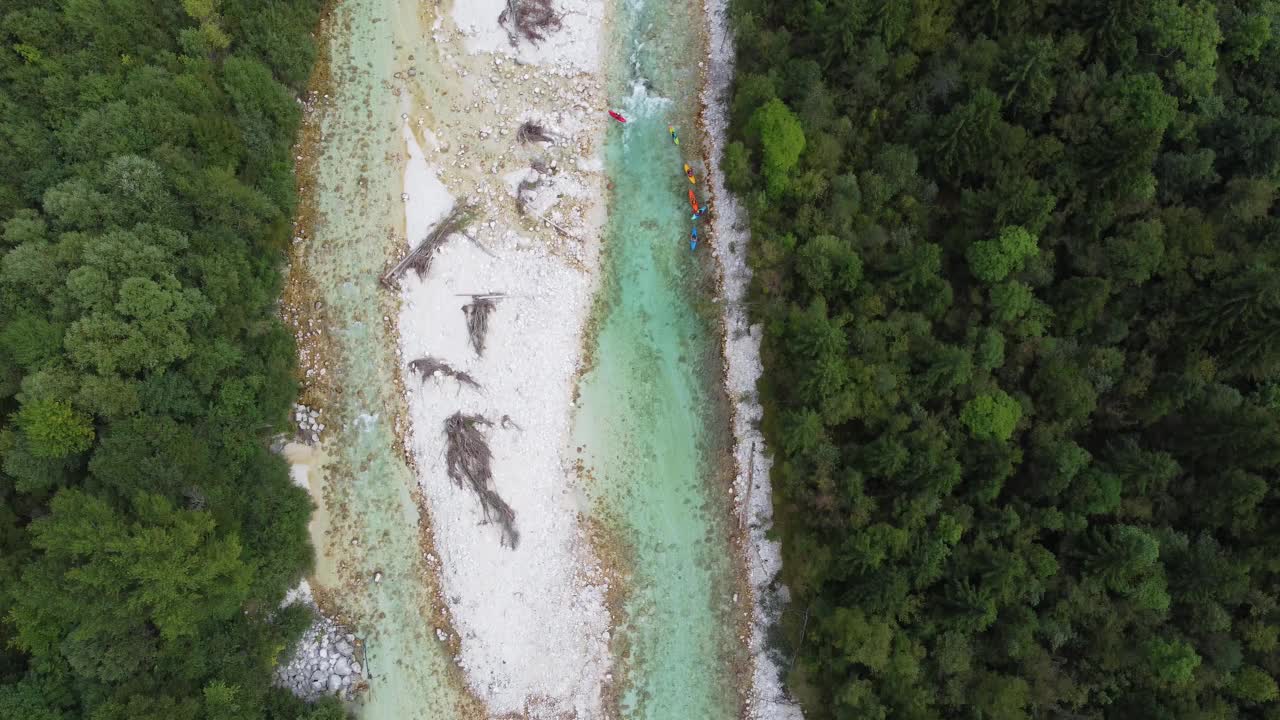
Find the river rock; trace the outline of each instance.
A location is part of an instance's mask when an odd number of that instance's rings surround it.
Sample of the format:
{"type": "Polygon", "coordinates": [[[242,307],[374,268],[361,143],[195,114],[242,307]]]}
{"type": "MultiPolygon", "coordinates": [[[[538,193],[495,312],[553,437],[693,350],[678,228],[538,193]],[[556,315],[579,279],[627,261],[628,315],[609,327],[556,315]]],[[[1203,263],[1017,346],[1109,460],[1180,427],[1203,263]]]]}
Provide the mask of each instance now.
{"type": "Polygon", "coordinates": [[[337,694],[340,698],[350,700],[355,689],[363,684],[363,666],[355,661],[355,651],[360,646],[354,633],[317,613],[317,620],[303,635],[288,662],[276,669],[275,683],[307,701],[314,700],[325,694],[337,694]]]}

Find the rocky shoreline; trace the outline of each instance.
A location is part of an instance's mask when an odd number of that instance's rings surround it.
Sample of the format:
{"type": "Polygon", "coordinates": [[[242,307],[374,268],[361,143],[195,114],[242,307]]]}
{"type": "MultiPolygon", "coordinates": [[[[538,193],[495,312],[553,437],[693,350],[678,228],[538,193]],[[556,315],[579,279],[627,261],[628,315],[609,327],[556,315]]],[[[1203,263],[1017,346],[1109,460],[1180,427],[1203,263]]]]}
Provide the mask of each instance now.
{"type": "Polygon", "coordinates": [[[298,642],[291,660],[276,667],[276,685],[289,690],[302,699],[311,701],[325,695],[335,695],[344,700],[349,700],[364,688],[367,671],[364,662],[363,642],[352,632],[321,613],[315,604],[305,580],[293,594],[294,601],[307,605],[315,612],[317,619],[298,642]]]}
{"type": "Polygon", "coordinates": [[[787,587],[777,580],[782,566],[781,545],[769,536],[773,525],[770,474],[772,460],[766,453],[765,440],[759,426],[764,413],[756,395],[756,383],[763,371],[760,355],[762,325],[752,323],[748,308],[751,273],[746,256],[751,233],[745,210],[727,188],[721,166],[728,135],[728,117],[734,73],[734,44],[726,0],[704,0],[704,11],[708,20],[708,67],[702,91],[702,126],[707,139],[708,182],[714,202],[712,245],[718,266],[723,314],[725,387],[733,403],[734,458],[736,466],[734,497],[741,526],[745,531],[744,552],[752,600],[751,624],[748,645],[753,661],[751,689],[743,720],[803,720],[801,709],[789,695],[783,680],[785,659],[769,644],[769,634],[790,599],[787,587]]]}

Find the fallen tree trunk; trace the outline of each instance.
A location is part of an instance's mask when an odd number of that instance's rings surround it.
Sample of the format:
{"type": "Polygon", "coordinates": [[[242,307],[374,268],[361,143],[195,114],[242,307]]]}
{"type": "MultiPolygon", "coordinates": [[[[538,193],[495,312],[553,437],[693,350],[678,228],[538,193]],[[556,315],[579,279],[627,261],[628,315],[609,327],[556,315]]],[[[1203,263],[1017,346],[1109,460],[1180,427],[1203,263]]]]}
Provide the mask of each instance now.
{"type": "Polygon", "coordinates": [[[428,272],[435,253],[451,234],[462,229],[470,221],[472,214],[469,209],[461,205],[455,205],[448,215],[436,225],[414,249],[381,277],[380,281],[384,286],[391,287],[407,269],[413,268],[421,278],[428,272]]]}
{"type": "Polygon", "coordinates": [[[456,379],[459,384],[469,386],[477,390],[482,389],[479,383],[467,372],[458,370],[431,355],[411,361],[408,365],[409,369],[419,375],[423,381],[438,374],[456,379]]]}
{"type": "Polygon", "coordinates": [[[482,356],[484,352],[490,314],[496,309],[495,299],[487,297],[474,298],[471,303],[466,304],[462,307],[468,330],[469,339],[473,348],[477,354],[482,356]]]}
{"type": "Polygon", "coordinates": [[[444,430],[447,442],[446,454],[447,474],[458,487],[468,487],[478,498],[486,522],[497,522],[501,526],[502,534],[501,544],[515,549],[520,536],[514,526],[515,512],[492,488],[492,454],[480,427],[492,425],[487,419],[480,415],[464,415],[460,412],[456,412],[445,421],[444,430]]]}

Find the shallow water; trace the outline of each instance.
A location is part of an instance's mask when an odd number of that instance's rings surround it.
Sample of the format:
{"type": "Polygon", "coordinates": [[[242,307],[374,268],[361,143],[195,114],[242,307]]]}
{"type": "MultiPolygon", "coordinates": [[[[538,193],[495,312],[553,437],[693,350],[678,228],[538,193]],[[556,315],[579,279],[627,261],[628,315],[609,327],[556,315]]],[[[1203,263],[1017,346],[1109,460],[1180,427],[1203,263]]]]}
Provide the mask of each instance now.
{"type": "Polygon", "coordinates": [[[605,243],[604,272],[591,372],[584,377],[574,429],[595,482],[590,486],[596,511],[623,546],[629,576],[618,651],[625,654],[620,711],[628,720],[686,718],[735,718],[741,699],[731,670],[739,658],[731,615],[735,571],[721,465],[728,450],[716,331],[702,264],[712,262],[705,246],[691,252],[688,240],[692,219],[686,192],[704,190],[685,179],[682,162],[698,167],[693,122],[699,84],[698,5],[670,0],[623,0],[616,9],[613,44],[619,50],[609,61],[611,92],[629,123],[611,126],[606,146],[606,167],[613,184],[605,243]],[[666,130],[676,124],[683,146],[674,146],[666,130]]]}
{"type": "Polygon", "coordinates": [[[302,269],[312,278],[329,319],[338,360],[326,368],[330,381],[343,392],[333,394],[326,409],[326,508],[332,533],[327,561],[346,565],[336,573],[346,587],[332,587],[340,608],[354,615],[365,641],[369,688],[360,701],[360,716],[369,720],[450,719],[460,717],[466,702],[456,683],[456,671],[443,645],[435,639],[431,619],[434,600],[422,582],[424,571],[419,543],[419,510],[410,489],[416,481],[397,448],[393,422],[403,403],[396,383],[396,342],[382,318],[392,312],[387,291],[378,284],[388,248],[403,221],[399,167],[387,158],[403,149],[397,117],[399,100],[382,83],[396,71],[397,0],[344,0],[336,4],[330,42],[333,101],[322,111],[323,151],[315,164],[317,187],[308,190],[318,209],[300,256],[302,269]]]}

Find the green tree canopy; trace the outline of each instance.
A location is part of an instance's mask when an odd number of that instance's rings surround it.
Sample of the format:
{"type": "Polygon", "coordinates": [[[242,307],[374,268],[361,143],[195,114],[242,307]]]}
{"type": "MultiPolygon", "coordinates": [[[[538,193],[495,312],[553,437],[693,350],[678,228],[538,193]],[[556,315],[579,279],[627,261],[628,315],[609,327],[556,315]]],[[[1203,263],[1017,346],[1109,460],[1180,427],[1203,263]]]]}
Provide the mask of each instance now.
{"type": "Polygon", "coordinates": [[[758,137],[762,151],[763,172],[770,192],[776,194],[784,193],[791,181],[791,174],[806,146],[806,139],[800,122],[783,101],[773,98],[758,108],[752,115],[750,125],[752,136],[758,137]]]}
{"type": "Polygon", "coordinates": [[[292,150],[302,114],[298,106],[316,57],[320,0],[213,0],[38,3],[0,0],[0,288],[0,717],[46,720],[233,717],[254,720],[341,717],[334,702],[311,707],[272,687],[269,666],[302,633],[307,619],[275,608],[311,562],[306,527],[310,504],[269,449],[267,437],[283,429],[295,390],[294,349],[278,317],[279,260],[296,200],[292,150]]]}
{"type": "MultiPolygon", "coordinates": [[[[781,614],[782,635],[794,655],[787,685],[808,718],[1269,718],[1280,673],[1280,573],[1275,481],[1280,465],[1280,225],[1276,212],[1280,175],[1280,46],[1274,3],[1248,0],[973,4],[921,1],[879,3],[734,0],[738,79],[731,107],[734,184],[750,218],[751,312],[762,328],[761,426],[776,455],[772,473],[775,519],[794,608],[781,614]],[[784,177],[770,173],[760,119],[783,116],[787,107],[805,141],[784,177]]],[[[39,256],[22,262],[39,273],[39,256]]]]}
{"type": "Polygon", "coordinates": [[[1037,253],[1036,238],[1020,226],[1004,227],[996,239],[990,240],[983,240],[973,243],[967,252],[970,270],[975,277],[986,283],[995,283],[1001,281],[1011,273],[1019,269],[1024,261],[1037,253]]]}
{"type": "Polygon", "coordinates": [[[22,429],[33,455],[42,458],[61,458],[83,452],[91,446],[95,435],[90,418],[76,411],[65,401],[46,399],[29,402],[23,405],[17,416],[17,425],[22,429]]]}
{"type": "Polygon", "coordinates": [[[966,403],[959,418],[976,438],[986,439],[1008,440],[1012,435],[1014,429],[1021,415],[1021,406],[1011,397],[999,389],[992,393],[979,395],[966,403]]]}

